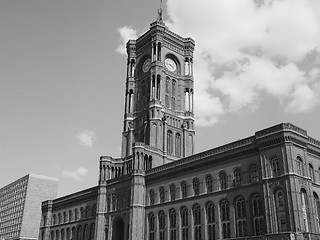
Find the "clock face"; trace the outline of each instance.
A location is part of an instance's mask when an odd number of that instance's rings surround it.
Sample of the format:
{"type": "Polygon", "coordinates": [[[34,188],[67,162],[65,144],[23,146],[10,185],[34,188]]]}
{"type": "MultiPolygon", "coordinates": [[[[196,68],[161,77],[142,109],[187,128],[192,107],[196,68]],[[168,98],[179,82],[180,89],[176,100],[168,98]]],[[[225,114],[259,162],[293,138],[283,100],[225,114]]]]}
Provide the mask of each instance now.
{"type": "Polygon", "coordinates": [[[175,61],[170,58],[166,58],[165,61],[165,65],[168,70],[173,72],[174,71],[176,70],[176,65],[175,61]]]}
{"type": "Polygon", "coordinates": [[[151,59],[149,58],[145,60],[143,64],[142,69],[145,73],[146,72],[149,70],[151,62],[151,59]]]}

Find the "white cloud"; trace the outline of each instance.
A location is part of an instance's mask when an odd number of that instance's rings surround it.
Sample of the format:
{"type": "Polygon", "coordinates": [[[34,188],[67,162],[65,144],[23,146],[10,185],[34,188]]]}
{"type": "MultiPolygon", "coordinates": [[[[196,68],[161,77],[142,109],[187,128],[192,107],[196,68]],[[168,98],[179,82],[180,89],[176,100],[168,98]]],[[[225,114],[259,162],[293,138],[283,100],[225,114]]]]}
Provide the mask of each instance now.
{"type": "Polygon", "coordinates": [[[83,178],[87,176],[88,171],[87,169],[83,167],[80,167],[74,170],[63,170],[61,175],[63,176],[61,177],[66,177],[71,178],[76,181],[78,182],[83,180],[83,178]]]}
{"type": "Polygon", "coordinates": [[[96,135],[94,131],[88,130],[83,130],[76,134],[76,139],[78,139],[81,145],[87,148],[92,148],[95,140],[96,140],[96,135]]]}
{"type": "Polygon", "coordinates": [[[137,38],[137,35],[136,30],[128,26],[124,26],[124,27],[118,29],[118,31],[120,35],[120,42],[121,42],[119,46],[117,47],[116,51],[122,54],[126,54],[126,42],[127,44],[128,40],[133,39],[133,40],[137,38]]]}

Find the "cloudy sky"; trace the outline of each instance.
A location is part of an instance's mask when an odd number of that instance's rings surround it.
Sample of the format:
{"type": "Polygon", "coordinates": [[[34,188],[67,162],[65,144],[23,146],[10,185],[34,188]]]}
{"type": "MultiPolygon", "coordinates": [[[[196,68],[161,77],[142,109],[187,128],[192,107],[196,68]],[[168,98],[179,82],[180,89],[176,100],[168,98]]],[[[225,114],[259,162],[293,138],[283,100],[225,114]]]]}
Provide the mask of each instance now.
{"type": "MultiPolygon", "coordinates": [[[[115,1],[81,0],[34,1],[5,0],[0,2],[0,158],[0,187],[29,173],[39,174],[59,178],[59,196],[97,185],[99,157],[103,155],[119,157],[123,115],[126,62],[124,43],[130,38],[135,38],[148,30],[149,24],[156,19],[160,0],[119,0],[115,1]]],[[[310,137],[320,138],[320,0],[163,0],[165,24],[173,31],[185,37],[192,37],[196,42],[195,61],[196,151],[198,152],[252,135],[258,130],[283,122],[290,122],[307,130],[310,137]]]]}

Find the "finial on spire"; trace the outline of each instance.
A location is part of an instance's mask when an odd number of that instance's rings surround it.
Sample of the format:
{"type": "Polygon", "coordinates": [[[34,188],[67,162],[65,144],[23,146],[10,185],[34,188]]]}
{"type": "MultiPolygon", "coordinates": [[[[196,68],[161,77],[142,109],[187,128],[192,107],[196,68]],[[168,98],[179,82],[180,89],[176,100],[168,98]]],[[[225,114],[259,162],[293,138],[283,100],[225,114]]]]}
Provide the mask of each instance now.
{"type": "Polygon", "coordinates": [[[158,17],[157,21],[160,23],[163,23],[162,12],[162,0],[160,0],[160,8],[158,10],[158,17]]]}

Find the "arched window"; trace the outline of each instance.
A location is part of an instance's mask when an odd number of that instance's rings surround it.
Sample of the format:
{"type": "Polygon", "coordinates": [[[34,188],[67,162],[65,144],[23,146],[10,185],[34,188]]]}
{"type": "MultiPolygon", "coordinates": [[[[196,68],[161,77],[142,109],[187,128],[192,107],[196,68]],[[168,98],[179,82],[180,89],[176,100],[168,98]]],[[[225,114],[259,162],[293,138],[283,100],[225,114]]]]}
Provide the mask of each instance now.
{"type": "Polygon", "coordinates": [[[258,169],[257,171],[256,165],[252,165],[250,168],[250,182],[253,183],[258,182],[259,180],[258,169]]]}
{"type": "Polygon", "coordinates": [[[170,226],[169,224],[170,228],[170,240],[177,240],[177,226],[176,215],[177,217],[175,209],[170,209],[169,214],[170,226]]]}
{"type": "MultiPolygon", "coordinates": [[[[95,223],[92,223],[90,227],[90,239],[94,239],[95,235],[95,223]]],[[[107,237],[106,238],[107,240],[107,237]]]]}
{"type": "Polygon", "coordinates": [[[167,153],[169,154],[173,154],[173,145],[172,132],[170,129],[167,133],[167,153]]]}
{"type": "Polygon", "coordinates": [[[55,240],[54,235],[54,231],[51,231],[50,238],[50,240],[55,240]]]}
{"type": "Polygon", "coordinates": [[[255,194],[252,198],[252,208],[253,214],[254,230],[254,234],[257,235],[261,235],[264,233],[263,228],[263,214],[264,216],[263,209],[263,202],[262,198],[259,194],[255,194]]]}
{"type": "Polygon", "coordinates": [[[84,217],[84,209],[82,206],[80,209],[80,219],[83,219],[84,217]]]}
{"type": "Polygon", "coordinates": [[[82,240],[82,227],[80,226],[78,227],[77,236],[77,240],[82,240]]]}
{"type": "Polygon", "coordinates": [[[275,158],[272,158],[270,162],[271,166],[272,177],[275,177],[280,175],[280,170],[279,159],[277,157],[273,157],[275,158]]]}
{"type": "Polygon", "coordinates": [[[220,173],[219,176],[220,190],[222,190],[227,189],[228,185],[227,187],[227,176],[225,172],[224,171],[220,173]]]}
{"type": "Polygon", "coordinates": [[[286,232],[287,230],[286,215],[286,211],[284,198],[284,194],[282,190],[278,190],[274,192],[274,199],[276,212],[278,227],[278,231],[281,232],[286,232]]]}
{"type": "Polygon", "coordinates": [[[214,209],[214,205],[211,201],[206,204],[206,205],[207,224],[208,238],[210,240],[215,240],[215,223],[214,225],[215,219],[214,209]]]}
{"type": "Polygon", "coordinates": [[[206,175],[205,179],[206,181],[206,187],[207,193],[209,193],[213,191],[213,180],[211,175],[206,175]]]}
{"type": "Polygon", "coordinates": [[[174,184],[171,184],[170,187],[170,197],[171,201],[174,201],[176,197],[175,195],[176,191],[176,188],[174,184]]]}
{"type": "Polygon", "coordinates": [[[86,207],[85,218],[89,218],[91,216],[90,213],[90,207],[88,206],[86,207]]]}
{"type": "Polygon", "coordinates": [[[112,204],[112,211],[116,211],[116,208],[117,204],[116,206],[117,200],[116,199],[116,195],[112,195],[112,200],[111,198],[112,204]]]}
{"type": "Polygon", "coordinates": [[[245,202],[244,198],[240,197],[238,198],[237,198],[235,202],[236,220],[236,229],[237,237],[243,237],[247,236],[247,230],[246,215],[246,211],[245,202]]]}
{"type": "Polygon", "coordinates": [[[96,204],[93,204],[92,209],[92,217],[95,217],[97,212],[97,208],[96,204]]]}
{"type": "Polygon", "coordinates": [[[166,85],[165,100],[165,106],[168,108],[170,108],[170,78],[167,77],[166,80],[166,85]]]}
{"type": "Polygon", "coordinates": [[[179,157],[181,156],[181,136],[178,132],[175,136],[175,155],[179,157]]]}
{"type": "Polygon", "coordinates": [[[165,216],[164,211],[160,211],[158,215],[159,227],[159,239],[161,240],[165,240],[165,230],[166,226],[165,221],[165,216]]]}
{"type": "Polygon", "coordinates": [[[165,191],[164,187],[160,187],[159,189],[160,203],[164,203],[165,201],[165,191]]]}
{"type": "Polygon", "coordinates": [[[53,216],[53,225],[56,225],[57,223],[57,218],[55,214],[53,216]]]}
{"type": "Polygon", "coordinates": [[[149,218],[149,240],[154,240],[155,238],[155,221],[154,214],[151,212],[149,215],[148,220],[149,218]]]}
{"type": "Polygon", "coordinates": [[[154,190],[152,189],[149,191],[150,205],[154,205],[155,201],[155,199],[154,190]]]}
{"type": "Polygon", "coordinates": [[[70,228],[67,228],[66,233],[66,240],[71,240],[71,235],[70,228]]]}
{"type": "Polygon", "coordinates": [[[63,228],[61,231],[61,240],[65,240],[65,230],[63,228]]]}
{"type": "Polygon", "coordinates": [[[182,207],[181,210],[181,219],[182,235],[182,240],[189,240],[189,222],[188,209],[186,207],[182,207]]]}
{"type": "Polygon", "coordinates": [[[302,213],[304,224],[304,231],[307,232],[309,231],[310,218],[309,209],[309,205],[307,193],[305,189],[301,189],[301,193],[302,209],[302,213]]]}
{"type": "Polygon", "coordinates": [[[84,228],[83,237],[84,240],[89,240],[89,226],[86,224],[84,228]]]}
{"type": "Polygon", "coordinates": [[[313,192],[314,201],[316,208],[315,207],[316,212],[315,217],[316,215],[316,220],[318,228],[320,229],[320,201],[318,196],[317,193],[313,192]]]}
{"type": "Polygon", "coordinates": [[[184,181],[182,182],[181,183],[181,198],[186,198],[187,196],[187,185],[185,181],[184,181]]]}
{"type": "Polygon", "coordinates": [[[63,222],[66,223],[67,221],[67,212],[64,211],[63,214],[63,222]]]}
{"type": "Polygon", "coordinates": [[[107,202],[106,200],[107,206],[107,212],[110,212],[111,206],[111,202],[110,197],[107,197],[107,202]]]}
{"type": "Polygon", "coordinates": [[[234,172],[234,185],[237,186],[241,186],[242,178],[240,169],[235,169],[234,172]]]}
{"type": "Polygon", "coordinates": [[[199,195],[200,191],[200,187],[199,180],[198,178],[194,178],[193,181],[193,186],[194,194],[195,196],[199,195]]]}
{"type": "Polygon", "coordinates": [[[66,230],[66,240],[71,240],[71,232],[69,226],[66,230]]]}
{"type": "Polygon", "coordinates": [[[220,202],[221,221],[222,225],[222,238],[225,239],[229,238],[231,237],[230,224],[230,219],[229,202],[226,200],[224,200],[220,202]]]}
{"type": "Polygon", "coordinates": [[[75,211],[75,220],[78,220],[79,218],[79,212],[77,208],[73,211],[75,211]]]}
{"type": "Polygon", "coordinates": [[[301,176],[305,175],[304,174],[303,167],[303,162],[301,158],[299,157],[298,156],[296,160],[297,168],[297,174],[301,176]]]}
{"type": "Polygon", "coordinates": [[[69,210],[69,222],[73,221],[73,214],[71,210],[69,210]]]}
{"type": "Polygon", "coordinates": [[[172,87],[171,91],[172,89],[171,96],[171,109],[175,110],[176,106],[175,102],[176,90],[176,81],[174,80],[172,80],[172,87]]]}
{"type": "Polygon", "coordinates": [[[315,180],[314,173],[314,169],[312,164],[310,162],[309,165],[309,170],[311,181],[314,182],[315,180]]]}
{"type": "Polygon", "coordinates": [[[60,235],[59,230],[56,230],[56,240],[60,240],[60,235]]]}
{"type": "Polygon", "coordinates": [[[194,230],[194,239],[197,240],[201,240],[201,210],[199,205],[197,204],[193,206],[193,214],[194,230]]]}
{"type": "Polygon", "coordinates": [[[77,239],[76,236],[76,228],[74,227],[72,227],[71,234],[71,239],[72,239],[76,240],[77,239]]]}

